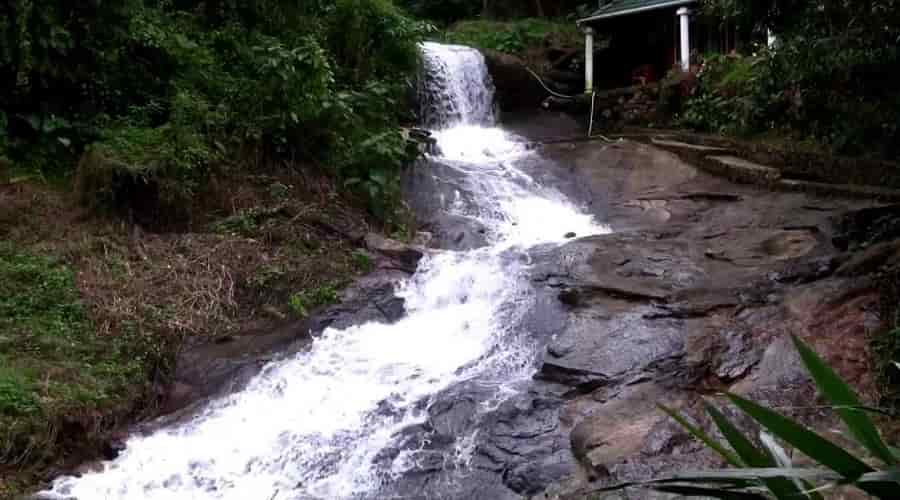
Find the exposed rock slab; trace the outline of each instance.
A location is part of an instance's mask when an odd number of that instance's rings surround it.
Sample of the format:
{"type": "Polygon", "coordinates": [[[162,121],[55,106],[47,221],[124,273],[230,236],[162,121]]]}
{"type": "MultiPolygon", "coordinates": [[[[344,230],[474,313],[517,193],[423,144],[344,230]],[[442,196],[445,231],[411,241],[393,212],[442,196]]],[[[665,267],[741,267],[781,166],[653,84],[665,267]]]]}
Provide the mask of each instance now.
{"type": "MultiPolygon", "coordinates": [[[[658,402],[680,410],[705,427],[701,396],[728,389],[769,404],[795,408],[816,406],[816,394],[791,345],[789,334],[801,335],[865,394],[872,393],[872,381],[866,370],[866,331],[878,325],[877,290],[864,274],[892,263],[894,248],[888,244],[855,259],[833,244],[835,239],[858,240],[837,215],[871,205],[867,202],[836,198],[826,200],[807,193],[775,193],[703,173],[672,154],[650,146],[626,142],[606,144],[584,142],[545,144],[541,159],[523,163],[522,168],[541,181],[557,187],[613,227],[613,234],[569,239],[565,244],[534,249],[529,254],[531,277],[538,300],[519,326],[540,346],[535,377],[489,413],[480,411],[486,396],[475,381],[448,389],[428,407],[424,425],[408,431],[403,448],[419,458],[420,469],[404,476],[385,493],[402,498],[440,497],[474,500],[500,498],[593,499],[592,489],[614,482],[643,479],[683,469],[719,466],[717,458],[656,408],[658,402]],[[462,442],[467,451],[466,461],[446,461],[457,455],[462,442]]],[[[452,171],[432,165],[437,193],[452,186],[466,203],[465,187],[455,181],[452,171]]],[[[794,410],[793,415],[813,426],[831,426],[832,416],[815,410],[794,410]]],[[[437,228],[451,220],[433,195],[424,204],[437,228]]],[[[640,491],[640,498],[668,498],[640,491]]],[[[716,401],[732,417],[737,412],[716,401]]]]}
{"type": "MultiPolygon", "coordinates": [[[[701,395],[727,389],[768,404],[792,408],[815,407],[817,394],[788,338],[793,333],[805,339],[864,394],[873,394],[873,381],[867,369],[867,333],[879,325],[877,288],[864,275],[892,264],[896,252],[895,243],[884,243],[856,256],[844,256],[831,240],[840,230],[833,223],[835,215],[871,204],[847,199],[822,200],[808,193],[774,193],[732,183],[690,169],[662,152],[625,142],[609,146],[548,147],[547,154],[577,164],[576,174],[621,217],[617,234],[579,239],[535,255],[534,281],[557,294],[569,311],[566,326],[547,346],[537,378],[554,384],[562,394],[559,431],[569,434],[574,472],[566,481],[552,483],[538,498],[592,499],[591,491],[604,484],[652,477],[686,468],[717,466],[717,459],[658,410],[655,403],[663,402],[694,417],[702,416],[701,395]],[[666,221],[647,213],[662,208],[671,211],[666,221]],[[665,174],[643,171],[671,165],[665,174]]],[[[817,410],[792,410],[793,415],[812,426],[832,425],[832,416],[817,410]]],[[[761,176],[771,173],[741,164],[761,176]]],[[[641,491],[641,498],[665,498],[641,491]]]]}

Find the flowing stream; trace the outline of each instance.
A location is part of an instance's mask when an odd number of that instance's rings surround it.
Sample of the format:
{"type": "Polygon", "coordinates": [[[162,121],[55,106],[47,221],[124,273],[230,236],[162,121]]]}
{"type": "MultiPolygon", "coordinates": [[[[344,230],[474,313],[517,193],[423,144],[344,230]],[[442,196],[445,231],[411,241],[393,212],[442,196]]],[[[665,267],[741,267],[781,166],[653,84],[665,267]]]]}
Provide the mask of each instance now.
{"type": "MultiPolygon", "coordinates": [[[[77,477],[60,477],[43,498],[88,500],[287,499],[340,499],[371,498],[410,468],[411,453],[399,453],[386,464],[378,454],[393,444],[399,431],[422,422],[435,395],[457,384],[476,381],[493,394],[479,411],[488,412],[534,373],[535,347],[515,327],[534,299],[526,275],[529,248],[543,244],[561,244],[570,231],[580,236],[608,231],[551,187],[542,186],[516,165],[534,153],[523,141],[495,125],[493,87],[482,56],[471,48],[425,43],[423,47],[427,72],[420,90],[424,122],[433,131],[439,151],[434,159],[459,172],[467,185],[469,203],[460,198],[446,201],[447,211],[476,221],[486,228],[488,245],[468,251],[434,251],[421,260],[417,272],[398,286],[397,294],[405,299],[406,317],[392,324],[368,323],[341,330],[329,328],[319,335],[308,350],[269,364],[241,391],[212,402],[188,421],[142,436],[133,436],[117,459],[103,464],[102,470],[77,477]]],[[[465,436],[460,436],[450,459],[464,464],[468,453],[465,436]]]]}

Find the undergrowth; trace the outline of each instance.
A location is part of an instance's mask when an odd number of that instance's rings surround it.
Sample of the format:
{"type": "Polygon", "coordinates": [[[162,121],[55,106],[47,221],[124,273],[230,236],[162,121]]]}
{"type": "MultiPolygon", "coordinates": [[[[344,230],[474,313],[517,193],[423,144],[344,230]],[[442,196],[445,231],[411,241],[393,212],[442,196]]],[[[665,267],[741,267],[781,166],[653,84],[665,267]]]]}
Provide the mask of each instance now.
{"type": "Polygon", "coordinates": [[[87,433],[104,425],[94,418],[113,407],[128,411],[130,404],[139,399],[147,387],[148,371],[156,368],[164,355],[134,332],[108,338],[101,336],[88,317],[75,286],[73,271],[66,265],[53,259],[16,250],[9,244],[0,245],[0,430],[0,461],[8,464],[33,463],[51,459],[61,452],[62,438],[57,432],[63,426],[74,426],[87,433]]]}
{"type": "Polygon", "coordinates": [[[102,161],[79,162],[80,196],[89,206],[118,208],[132,198],[160,198],[183,206],[210,184],[210,176],[224,163],[250,169],[260,164],[280,163],[314,167],[334,177],[369,207],[374,215],[387,220],[399,201],[396,177],[416,154],[400,127],[415,120],[408,101],[419,64],[417,44],[432,27],[409,17],[390,0],[350,0],[300,2],[138,2],[119,0],[86,4],[51,2],[47,0],[13,0],[0,10],[0,146],[0,157],[35,175],[73,177],[78,160],[86,150],[102,161]],[[152,196],[135,196],[134,188],[143,184],[152,186],[152,196]],[[253,162],[235,161],[251,157],[253,162]]]}
{"type": "Polygon", "coordinates": [[[332,283],[326,283],[315,288],[292,294],[289,299],[289,310],[296,316],[300,318],[307,317],[312,310],[318,307],[334,304],[338,301],[338,294],[337,287],[332,283]]]}

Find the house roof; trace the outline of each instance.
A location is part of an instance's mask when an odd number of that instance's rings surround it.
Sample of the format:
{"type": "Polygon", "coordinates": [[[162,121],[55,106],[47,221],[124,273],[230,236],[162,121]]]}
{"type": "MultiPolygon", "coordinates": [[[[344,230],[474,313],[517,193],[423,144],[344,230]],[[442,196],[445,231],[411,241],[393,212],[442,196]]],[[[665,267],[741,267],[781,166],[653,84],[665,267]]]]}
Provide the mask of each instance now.
{"type": "Polygon", "coordinates": [[[616,17],[663,8],[674,7],[696,3],[697,0],[612,0],[595,11],[589,16],[577,21],[578,24],[604,19],[616,17]]]}

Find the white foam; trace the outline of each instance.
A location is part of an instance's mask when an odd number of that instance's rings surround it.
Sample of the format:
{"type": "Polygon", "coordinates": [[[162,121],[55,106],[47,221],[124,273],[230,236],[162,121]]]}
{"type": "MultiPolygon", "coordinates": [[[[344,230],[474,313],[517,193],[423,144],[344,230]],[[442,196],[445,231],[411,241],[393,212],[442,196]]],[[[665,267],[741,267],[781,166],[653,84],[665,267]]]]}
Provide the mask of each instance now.
{"type": "MultiPolygon", "coordinates": [[[[120,457],[103,465],[102,471],[57,479],[45,498],[148,500],[309,498],[342,499],[373,491],[408,468],[416,454],[402,452],[390,467],[376,464],[376,455],[392,442],[397,431],[425,419],[421,401],[459,382],[474,379],[491,381],[496,394],[482,406],[489,412],[513,391],[514,384],[531,376],[532,347],[518,343],[517,320],[532,306],[532,295],[521,260],[507,255],[541,243],[564,242],[567,231],[585,235],[608,231],[554,190],[540,185],[515,165],[517,161],[531,154],[520,140],[498,128],[459,122],[440,129],[436,135],[445,160],[464,172],[480,208],[461,214],[479,219],[490,231],[490,246],[470,251],[441,253],[425,257],[414,275],[400,286],[398,294],[406,300],[407,316],[392,325],[373,322],[341,330],[329,328],[316,339],[308,351],[268,365],[244,390],[214,402],[188,422],[145,436],[132,436],[120,457]]],[[[469,48],[438,49],[432,52],[453,60],[480,61],[469,48]]],[[[461,439],[449,460],[467,462],[474,445],[474,435],[461,439]]],[[[454,88],[465,83],[455,75],[446,75],[454,88]]],[[[448,92],[445,99],[460,100],[460,92],[448,92]]],[[[454,110],[468,107],[455,101],[454,110]]]]}

